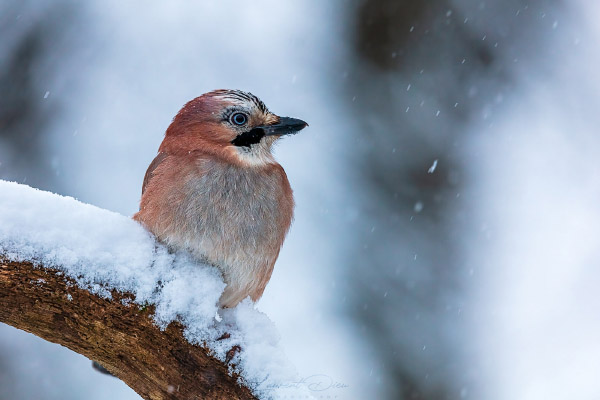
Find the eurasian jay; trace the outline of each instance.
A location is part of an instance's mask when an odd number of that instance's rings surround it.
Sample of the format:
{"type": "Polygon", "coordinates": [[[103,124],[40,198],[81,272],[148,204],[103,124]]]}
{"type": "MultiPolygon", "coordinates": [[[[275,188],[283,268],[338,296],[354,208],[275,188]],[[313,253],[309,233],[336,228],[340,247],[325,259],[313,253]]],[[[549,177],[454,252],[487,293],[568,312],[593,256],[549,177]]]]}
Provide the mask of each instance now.
{"type": "Polygon", "coordinates": [[[270,278],[277,258],[293,217],[294,202],[291,188],[284,170],[272,156],[272,144],[282,136],[296,133],[308,125],[302,120],[278,116],[270,112],[262,101],[250,93],[234,90],[216,90],[191,100],[177,114],[168,128],[157,155],[150,165],[144,178],[139,212],[133,216],[171,249],[189,251],[196,259],[217,266],[222,273],[226,286],[220,300],[221,307],[233,307],[249,295],[254,302],[260,298],[270,278]]]}

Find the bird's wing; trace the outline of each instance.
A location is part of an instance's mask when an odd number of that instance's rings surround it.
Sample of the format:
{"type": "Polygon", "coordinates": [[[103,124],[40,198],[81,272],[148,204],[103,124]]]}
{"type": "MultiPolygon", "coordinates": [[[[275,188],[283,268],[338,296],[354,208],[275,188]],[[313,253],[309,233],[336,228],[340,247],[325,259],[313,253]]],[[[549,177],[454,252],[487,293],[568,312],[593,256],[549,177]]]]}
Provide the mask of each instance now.
{"type": "Polygon", "coordinates": [[[142,194],[143,196],[145,190],[151,179],[154,171],[166,158],[167,154],[163,152],[159,152],[149,166],[145,174],[142,187],[142,194]]]}

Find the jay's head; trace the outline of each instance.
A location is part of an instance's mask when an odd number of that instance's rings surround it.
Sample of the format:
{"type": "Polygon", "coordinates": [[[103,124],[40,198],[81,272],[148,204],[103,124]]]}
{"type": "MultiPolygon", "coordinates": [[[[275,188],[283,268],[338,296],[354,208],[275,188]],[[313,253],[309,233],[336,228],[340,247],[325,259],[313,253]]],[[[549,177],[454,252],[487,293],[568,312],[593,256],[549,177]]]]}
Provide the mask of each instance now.
{"type": "Polygon", "coordinates": [[[294,134],[306,127],[307,123],[298,119],[286,117],[280,117],[270,112],[262,101],[250,93],[234,90],[217,90],[205,94],[190,101],[180,110],[167,130],[165,140],[162,145],[164,150],[189,152],[198,150],[222,154],[228,158],[241,164],[257,165],[272,161],[271,148],[274,142],[284,135],[294,134]]]}

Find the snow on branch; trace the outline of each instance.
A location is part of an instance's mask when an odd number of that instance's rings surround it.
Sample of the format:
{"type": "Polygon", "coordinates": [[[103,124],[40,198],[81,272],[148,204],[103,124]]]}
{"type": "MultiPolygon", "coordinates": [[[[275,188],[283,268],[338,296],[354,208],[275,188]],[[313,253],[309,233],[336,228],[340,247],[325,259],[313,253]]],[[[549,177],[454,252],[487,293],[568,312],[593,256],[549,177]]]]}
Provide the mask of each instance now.
{"type": "Polygon", "coordinates": [[[247,300],[234,309],[218,310],[217,302],[225,285],[217,269],[191,260],[186,254],[172,254],[136,222],[127,217],[64,197],[11,182],[0,181],[0,321],[67,347],[101,364],[146,399],[214,398],[219,399],[275,398],[308,395],[289,383],[297,380],[296,370],[289,365],[278,343],[279,337],[271,321],[247,300]]]}

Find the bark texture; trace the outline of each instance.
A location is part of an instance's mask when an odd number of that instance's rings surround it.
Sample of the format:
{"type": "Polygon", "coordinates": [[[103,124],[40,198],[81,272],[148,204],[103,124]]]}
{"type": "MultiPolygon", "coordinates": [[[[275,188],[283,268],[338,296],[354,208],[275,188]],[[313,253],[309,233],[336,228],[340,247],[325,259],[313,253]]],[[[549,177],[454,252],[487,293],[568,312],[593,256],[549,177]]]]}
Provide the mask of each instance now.
{"type": "Polygon", "coordinates": [[[153,307],[142,308],[138,305],[124,300],[131,300],[133,296],[114,292],[111,300],[102,298],[76,286],[74,282],[56,270],[36,268],[31,263],[10,261],[0,256],[0,321],[31,333],[53,343],[57,343],[98,362],[114,375],[123,381],[145,399],[255,399],[248,388],[238,384],[236,375],[230,376],[226,364],[209,355],[207,349],[187,342],[182,333],[182,326],[174,321],[163,332],[154,325],[151,317],[153,307]]]}

